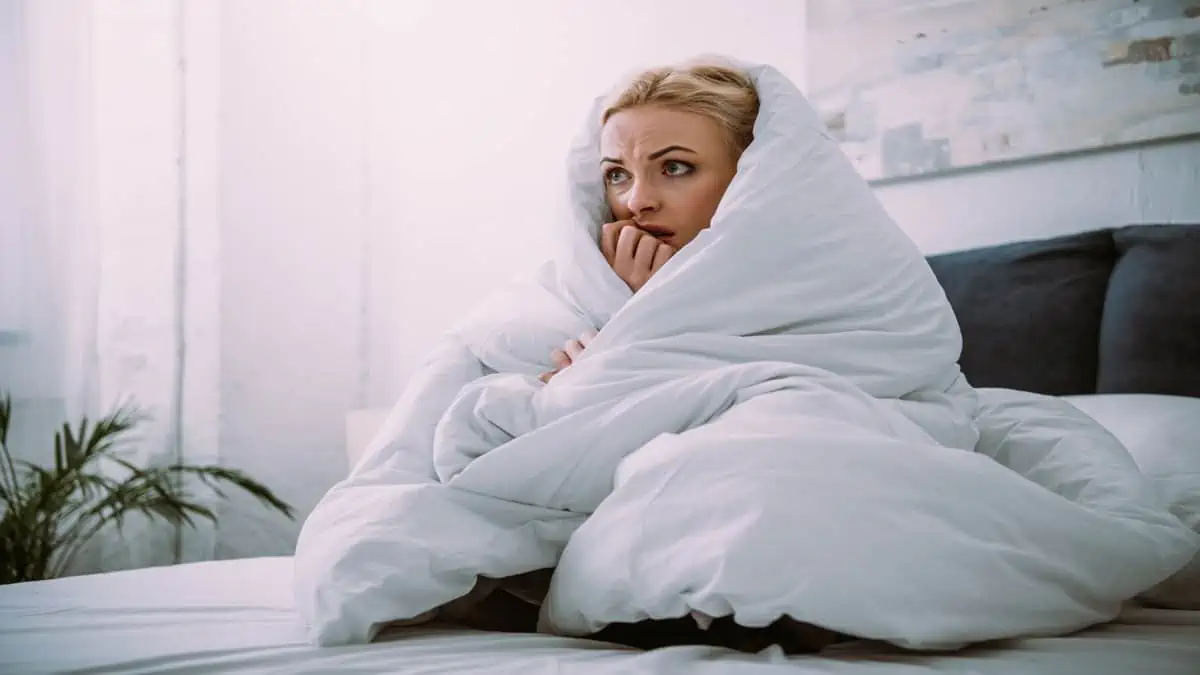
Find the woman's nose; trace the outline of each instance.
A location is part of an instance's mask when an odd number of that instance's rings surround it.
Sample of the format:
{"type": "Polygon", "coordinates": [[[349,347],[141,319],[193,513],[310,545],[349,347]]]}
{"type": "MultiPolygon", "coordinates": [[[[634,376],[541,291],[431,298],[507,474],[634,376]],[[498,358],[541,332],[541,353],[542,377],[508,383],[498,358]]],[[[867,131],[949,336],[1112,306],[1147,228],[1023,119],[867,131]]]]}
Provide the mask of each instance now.
{"type": "Polygon", "coordinates": [[[632,213],[636,214],[650,212],[657,210],[661,207],[661,198],[657,190],[652,184],[642,181],[637,181],[628,192],[626,205],[632,213]]]}

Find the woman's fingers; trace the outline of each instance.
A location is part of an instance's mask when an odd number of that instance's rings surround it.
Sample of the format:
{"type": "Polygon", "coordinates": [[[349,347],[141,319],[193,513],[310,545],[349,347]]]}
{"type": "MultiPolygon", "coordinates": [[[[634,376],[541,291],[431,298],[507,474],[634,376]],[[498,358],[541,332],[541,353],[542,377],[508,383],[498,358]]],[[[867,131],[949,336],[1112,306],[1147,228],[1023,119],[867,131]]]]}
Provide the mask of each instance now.
{"type": "Polygon", "coordinates": [[[676,250],[642,230],[632,221],[625,220],[606,224],[602,227],[601,238],[601,250],[607,262],[624,282],[636,293],[659,268],[673,256],[676,250]]]}
{"type": "Polygon", "coordinates": [[[579,354],[584,350],[584,346],[580,340],[576,339],[567,342],[564,347],[567,356],[571,362],[578,358],[579,354]]]}
{"type": "Polygon", "coordinates": [[[630,273],[631,269],[631,264],[634,260],[639,240],[644,236],[648,236],[634,226],[630,225],[621,227],[617,240],[614,266],[618,273],[630,273]]]}
{"type": "Polygon", "coordinates": [[[654,269],[654,263],[658,249],[662,246],[661,242],[652,236],[644,235],[638,240],[634,257],[634,268],[648,278],[654,269]]]}
{"type": "Polygon", "coordinates": [[[552,353],[552,361],[559,369],[564,368],[570,365],[572,361],[572,359],[564,349],[555,349],[552,353]]]}
{"type": "Polygon", "coordinates": [[[617,253],[617,245],[619,236],[622,230],[628,225],[633,225],[632,221],[626,220],[607,223],[602,226],[600,238],[600,246],[602,254],[611,267],[614,263],[617,253]]]}
{"type": "Polygon", "coordinates": [[[587,331],[578,338],[565,343],[564,347],[553,351],[551,359],[556,369],[539,376],[539,380],[547,384],[553,376],[573,363],[586,348],[597,334],[597,331],[587,331]]]}
{"type": "Polygon", "coordinates": [[[653,262],[651,268],[651,272],[655,272],[665,264],[673,255],[675,251],[672,247],[661,242],[654,252],[653,262]]]}

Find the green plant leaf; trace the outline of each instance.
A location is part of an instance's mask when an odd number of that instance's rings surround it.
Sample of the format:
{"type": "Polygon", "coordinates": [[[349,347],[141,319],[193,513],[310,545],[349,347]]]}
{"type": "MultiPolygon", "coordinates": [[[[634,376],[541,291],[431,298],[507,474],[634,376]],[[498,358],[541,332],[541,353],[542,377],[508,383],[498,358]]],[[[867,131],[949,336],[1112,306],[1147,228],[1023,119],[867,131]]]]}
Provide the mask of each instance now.
{"type": "Polygon", "coordinates": [[[7,444],[7,435],[9,430],[12,417],[12,402],[11,395],[6,393],[0,397],[0,445],[7,444]]]}
{"type": "Polygon", "coordinates": [[[124,435],[147,417],[130,404],[126,404],[119,407],[99,420],[90,435],[84,434],[87,424],[86,417],[81,425],[80,462],[86,462],[99,456],[107,454],[124,435]]]}
{"type": "Polygon", "coordinates": [[[12,508],[12,503],[16,498],[16,494],[20,489],[20,484],[17,477],[13,458],[7,446],[7,439],[12,417],[12,401],[10,395],[6,394],[0,397],[0,497],[3,501],[6,509],[12,508]]]}
{"type": "Polygon", "coordinates": [[[226,498],[225,487],[232,484],[291,519],[295,517],[294,508],[244,472],[220,465],[196,466],[181,464],[143,469],[114,451],[145,416],[132,404],[124,405],[92,422],[85,416],[74,426],[65,422],[54,434],[54,467],[48,468],[12,458],[5,443],[12,417],[11,396],[0,395],[0,500],[5,510],[0,519],[0,584],[61,576],[88,542],[107,527],[115,527],[120,534],[128,514],[138,512],[152,520],[163,520],[178,527],[195,525],[196,517],[216,522],[217,516],[213,509],[189,495],[181,479],[195,477],[221,499],[226,498]],[[113,478],[97,461],[103,459],[129,472],[124,478],[113,478]]]}
{"type": "Polygon", "coordinates": [[[96,495],[113,490],[118,484],[116,481],[106,476],[95,474],[81,474],[77,481],[77,487],[79,492],[79,496],[86,500],[92,499],[96,495]]]}
{"type": "Polygon", "coordinates": [[[217,490],[217,481],[226,482],[233,484],[283,514],[290,519],[294,519],[294,508],[282,500],[263,484],[255,480],[240,470],[218,465],[197,466],[183,465],[174,465],[165,468],[180,475],[192,475],[198,477],[209,486],[217,490]]]}
{"type": "Polygon", "coordinates": [[[55,470],[60,473],[65,469],[67,462],[64,450],[64,444],[62,438],[56,435],[55,440],[55,450],[54,454],[55,460],[55,470]]]}
{"type": "Polygon", "coordinates": [[[216,522],[216,515],[209,509],[172,493],[167,479],[169,475],[160,469],[141,472],[114,486],[107,496],[87,510],[80,519],[80,523],[87,524],[79,527],[65,544],[64,552],[53,569],[56,574],[66,569],[85,544],[105,527],[111,525],[120,530],[129,513],[139,512],[151,519],[161,518],[172,524],[194,526],[193,514],[216,522]]]}

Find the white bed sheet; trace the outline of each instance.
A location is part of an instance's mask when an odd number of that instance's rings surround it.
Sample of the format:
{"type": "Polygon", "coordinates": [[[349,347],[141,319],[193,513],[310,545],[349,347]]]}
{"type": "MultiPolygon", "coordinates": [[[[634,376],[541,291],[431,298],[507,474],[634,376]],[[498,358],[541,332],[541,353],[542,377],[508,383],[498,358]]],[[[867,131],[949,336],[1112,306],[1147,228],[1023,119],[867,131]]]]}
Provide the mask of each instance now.
{"type": "Polygon", "coordinates": [[[1200,612],[1131,609],[1115,623],[1063,638],[1028,640],[950,655],[905,653],[868,643],[848,643],[818,656],[786,657],[774,649],[752,655],[705,647],[679,647],[645,653],[589,641],[532,635],[510,635],[441,627],[393,630],[372,645],[321,649],[306,644],[291,599],[292,559],[284,557],[210,562],[79,577],[0,587],[0,674],[19,675],[30,673],[457,673],[478,672],[502,674],[578,673],[799,674],[869,674],[964,673],[1022,675],[1120,674],[1200,675],[1200,612]]]}

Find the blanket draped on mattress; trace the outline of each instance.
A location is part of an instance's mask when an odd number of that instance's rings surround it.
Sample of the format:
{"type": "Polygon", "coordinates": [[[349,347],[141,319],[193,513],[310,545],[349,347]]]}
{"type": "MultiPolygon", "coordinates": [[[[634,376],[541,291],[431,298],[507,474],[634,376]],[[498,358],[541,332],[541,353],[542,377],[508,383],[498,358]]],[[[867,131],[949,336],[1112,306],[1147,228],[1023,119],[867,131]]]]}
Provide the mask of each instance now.
{"type": "Polygon", "coordinates": [[[1048,399],[1033,403],[1027,416],[1075,420],[1069,431],[1022,445],[980,417],[990,398],[1024,395],[972,390],[957,367],[961,338],[953,312],[920,252],[888,217],[796,88],[771,66],[748,65],[762,101],[754,138],[708,229],[677,254],[635,295],[607,266],[595,242],[607,212],[599,167],[599,99],[569,157],[570,212],[558,255],[535,275],[495,295],[446,337],[408,387],[382,431],[352,475],[330,490],[303,526],[295,558],[297,603],[317,644],[367,642],[384,623],[419,616],[468,593],[480,576],[498,579],[555,567],[539,629],[567,635],[588,635],[611,623],[704,614],[762,627],[785,615],[836,631],[918,648],[947,648],[975,641],[1070,631],[1114,617],[1122,602],[1168,577],[1196,553],[1196,536],[1157,503],[1119,443],[1048,399]],[[585,330],[600,331],[575,364],[542,385],[552,350],[585,330]]]}

